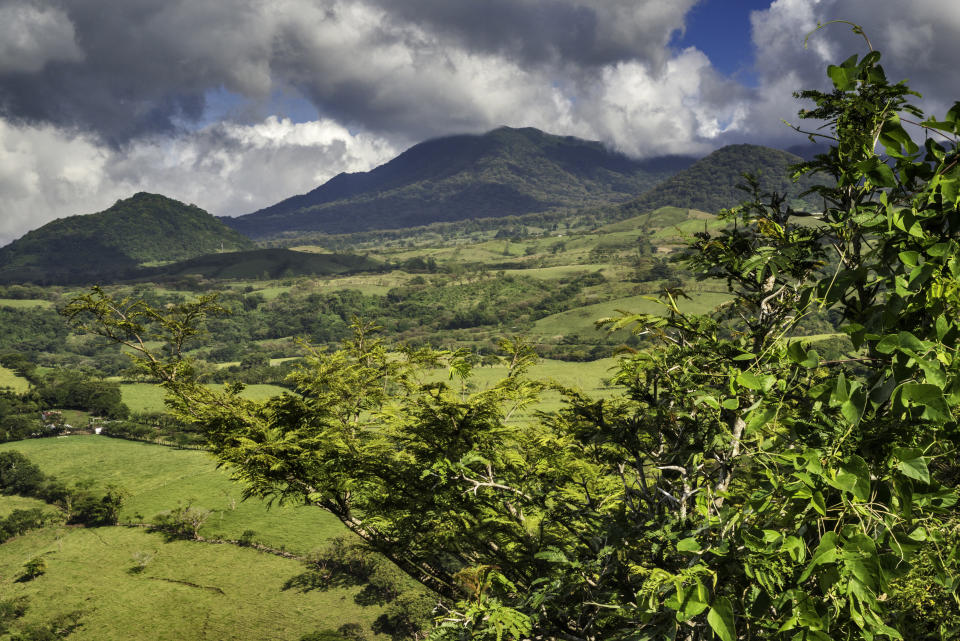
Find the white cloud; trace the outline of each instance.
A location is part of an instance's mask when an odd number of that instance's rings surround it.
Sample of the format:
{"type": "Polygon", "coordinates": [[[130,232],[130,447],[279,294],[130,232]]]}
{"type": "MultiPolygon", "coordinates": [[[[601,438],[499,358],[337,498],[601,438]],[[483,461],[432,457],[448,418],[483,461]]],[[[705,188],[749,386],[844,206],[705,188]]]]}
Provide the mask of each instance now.
{"type": "Polygon", "coordinates": [[[0,119],[0,193],[5,194],[0,204],[0,245],[55,218],[103,210],[117,200],[139,191],[157,192],[199,206],[216,215],[234,215],[247,213],[297,193],[306,192],[342,171],[365,171],[397,154],[397,150],[380,138],[364,134],[354,134],[332,121],[298,123],[272,117],[252,125],[215,125],[181,137],[141,139],[118,151],[98,143],[93,138],[46,125],[40,126],[15,125],[0,119]]]}
{"type": "Polygon", "coordinates": [[[915,0],[907,7],[901,3],[870,0],[776,0],[768,10],[753,12],[751,18],[760,86],[755,97],[749,104],[751,126],[743,134],[775,144],[791,144],[804,141],[780,123],[780,118],[795,122],[798,109],[807,106],[789,97],[792,91],[809,88],[830,89],[825,73],[828,64],[836,64],[853,54],[864,55],[869,50],[864,39],[852,32],[850,24],[828,24],[809,36],[807,49],[803,45],[805,37],[820,24],[837,19],[848,20],[862,26],[874,47],[883,54],[881,62],[891,82],[907,79],[912,89],[924,94],[924,100],[915,102],[930,114],[940,114],[960,96],[960,67],[954,63],[960,58],[960,17],[955,0],[915,0]]]}
{"type": "Polygon", "coordinates": [[[40,71],[48,63],[54,61],[79,61],[83,59],[83,53],[78,46],[73,25],[64,12],[52,7],[42,7],[35,3],[16,3],[0,5],[0,73],[30,73],[40,71]]]}

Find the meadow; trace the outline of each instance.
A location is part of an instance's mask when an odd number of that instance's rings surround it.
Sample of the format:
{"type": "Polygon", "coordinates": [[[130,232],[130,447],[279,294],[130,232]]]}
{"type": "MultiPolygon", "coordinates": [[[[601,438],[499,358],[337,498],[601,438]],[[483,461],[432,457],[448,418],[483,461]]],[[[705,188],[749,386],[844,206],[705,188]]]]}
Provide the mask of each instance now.
{"type": "MultiPolygon", "coordinates": [[[[69,637],[77,640],[164,639],[296,639],[313,630],[357,622],[367,629],[382,610],[378,605],[359,605],[354,599],[361,587],[353,586],[307,591],[283,588],[285,583],[305,571],[298,561],[236,545],[165,539],[162,535],[134,525],[166,510],[187,505],[211,512],[199,535],[208,539],[236,540],[251,530],[253,542],[301,556],[322,547],[332,537],[349,534],[336,518],[315,507],[270,505],[257,499],[241,500],[241,489],[207,454],[97,436],[72,436],[1,444],[0,451],[18,450],[50,475],[100,489],[112,484],[123,487],[129,494],[120,516],[121,526],[91,529],[52,525],[5,542],[0,552],[0,591],[5,597],[28,596],[33,604],[25,620],[28,624],[79,609],[83,627],[69,637]],[[24,562],[43,554],[49,570],[43,576],[28,582],[18,581],[24,562]]],[[[3,495],[0,499],[0,516],[17,509],[48,506],[34,499],[3,495]]]]}
{"type": "Polygon", "coordinates": [[[25,393],[29,388],[29,382],[25,379],[19,376],[14,372],[0,365],[0,389],[4,388],[8,388],[18,393],[25,393]]]}

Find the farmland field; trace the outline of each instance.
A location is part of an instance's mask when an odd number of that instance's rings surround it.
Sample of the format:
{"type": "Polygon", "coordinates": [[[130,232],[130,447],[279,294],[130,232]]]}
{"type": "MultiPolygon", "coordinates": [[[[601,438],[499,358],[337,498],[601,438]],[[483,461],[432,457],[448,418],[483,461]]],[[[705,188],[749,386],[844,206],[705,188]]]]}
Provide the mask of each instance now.
{"type": "Polygon", "coordinates": [[[18,393],[25,393],[29,388],[29,384],[27,380],[17,375],[12,371],[4,367],[0,366],[0,389],[5,388],[9,388],[18,393]]]}
{"type": "Polygon", "coordinates": [[[139,528],[46,528],[33,531],[4,544],[0,562],[0,592],[7,598],[27,596],[31,604],[24,622],[40,622],[57,615],[79,610],[81,627],[69,636],[72,641],[126,641],[130,639],[185,641],[206,639],[229,640],[271,639],[293,641],[318,628],[336,628],[345,623],[359,623],[367,627],[380,612],[379,606],[359,606],[354,600],[358,587],[308,591],[284,590],[284,583],[304,571],[298,562],[245,548],[183,541],[166,542],[162,535],[139,528]],[[25,562],[39,554],[45,557],[48,572],[29,582],[16,581],[25,562]],[[141,572],[134,571],[137,559],[149,560],[141,572]]]}
{"type": "MultiPolygon", "coordinates": [[[[167,409],[163,402],[164,390],[155,384],[147,383],[123,383],[120,388],[123,402],[134,412],[163,412],[167,409]]],[[[254,400],[262,400],[282,393],[285,389],[279,386],[264,384],[253,384],[245,387],[243,395],[254,400]]],[[[221,389],[222,385],[210,384],[210,388],[221,389]]]]}

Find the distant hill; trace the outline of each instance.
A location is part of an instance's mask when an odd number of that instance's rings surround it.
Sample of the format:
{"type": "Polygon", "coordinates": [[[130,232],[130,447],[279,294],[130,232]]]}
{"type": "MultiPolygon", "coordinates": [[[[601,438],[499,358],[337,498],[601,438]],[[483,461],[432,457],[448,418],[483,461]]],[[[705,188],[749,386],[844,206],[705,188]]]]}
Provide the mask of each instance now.
{"type": "Polygon", "coordinates": [[[170,264],[143,270],[138,278],[153,278],[195,275],[213,279],[273,279],[300,276],[337,275],[363,271],[374,271],[384,267],[381,263],[365,257],[348,254],[322,254],[301,252],[277,248],[225,253],[209,254],[170,264]]]}
{"type": "MultiPolygon", "coordinates": [[[[761,189],[791,194],[796,197],[816,181],[806,176],[798,183],[792,183],[790,167],[802,161],[801,157],[779,150],[755,145],[740,144],[726,146],[706,156],[620,207],[620,217],[627,217],[669,206],[699,210],[717,214],[721,209],[735,206],[746,199],[747,194],[736,186],[744,183],[743,174],[748,173],[760,176],[761,189]]],[[[817,203],[796,201],[795,206],[817,208],[817,203]]]]}
{"type": "Polygon", "coordinates": [[[128,199],[120,200],[107,210],[94,214],[73,216],[56,220],[28,233],[0,250],[0,282],[71,283],[105,278],[112,280],[133,274],[144,263],[184,260],[203,254],[222,250],[229,251],[254,248],[253,243],[202,209],[160,195],[140,192],[128,199]]]}
{"type": "Polygon", "coordinates": [[[289,231],[318,231],[328,233],[347,233],[376,229],[393,229],[418,226],[436,222],[528,214],[558,209],[625,202],[693,163],[693,158],[675,156],[639,161],[606,149],[602,144],[571,137],[554,136],[532,128],[516,129],[503,127],[482,135],[457,135],[419,143],[387,163],[368,172],[339,175],[314,190],[244,216],[222,219],[225,223],[251,237],[264,237],[289,231]]]}

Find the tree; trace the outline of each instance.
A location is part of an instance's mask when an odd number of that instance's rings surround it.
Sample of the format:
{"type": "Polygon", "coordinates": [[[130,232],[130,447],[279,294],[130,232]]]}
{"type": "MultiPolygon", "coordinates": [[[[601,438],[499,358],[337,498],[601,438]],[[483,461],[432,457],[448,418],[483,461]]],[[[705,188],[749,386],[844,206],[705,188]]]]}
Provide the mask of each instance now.
{"type": "MultiPolygon", "coordinates": [[[[904,638],[918,591],[949,603],[958,601],[957,410],[960,405],[960,209],[960,168],[955,143],[960,131],[960,103],[941,121],[922,121],[905,84],[889,84],[873,51],[828,68],[834,91],[800,93],[816,105],[800,116],[823,121],[832,149],[798,169],[828,175],[832,183],[814,189],[824,202],[822,214],[795,212],[778,193],[764,194],[752,183],[753,200],[724,214],[730,227],[716,234],[701,233],[688,252],[687,267],[705,277],[726,278],[733,301],[710,315],[687,315],[676,302],[682,291],[665,291],[663,315],[626,315],[603,323],[649,337],[649,348],[622,361],[616,379],[624,393],[613,399],[593,399],[565,389],[566,409],[527,423],[512,420],[516,410],[534,404],[546,385],[526,376],[534,355],[521,340],[505,341],[510,374],[488,390],[465,395],[462,384],[429,382],[423,366],[446,360],[456,378],[468,378],[471,366],[456,355],[386,347],[366,324],[354,323],[354,337],[333,353],[315,352],[292,378],[295,392],[258,403],[240,397],[236,386],[216,393],[192,379],[190,361],[153,354],[143,337],[165,337],[179,347],[213,306],[209,300],[175,306],[165,315],[136,300],[113,300],[98,290],[74,300],[65,311],[79,325],[133,347],[170,393],[175,411],[200,426],[212,450],[252,495],[304,502],[331,511],[360,537],[437,595],[437,639],[762,639],[808,641],[904,638]],[[855,350],[841,359],[825,360],[793,333],[806,316],[828,309],[842,317],[855,350]],[[931,135],[922,148],[913,143],[903,124],[909,116],[931,135]]],[[[924,639],[957,638],[960,616],[946,617],[909,633],[924,639]]]]}

